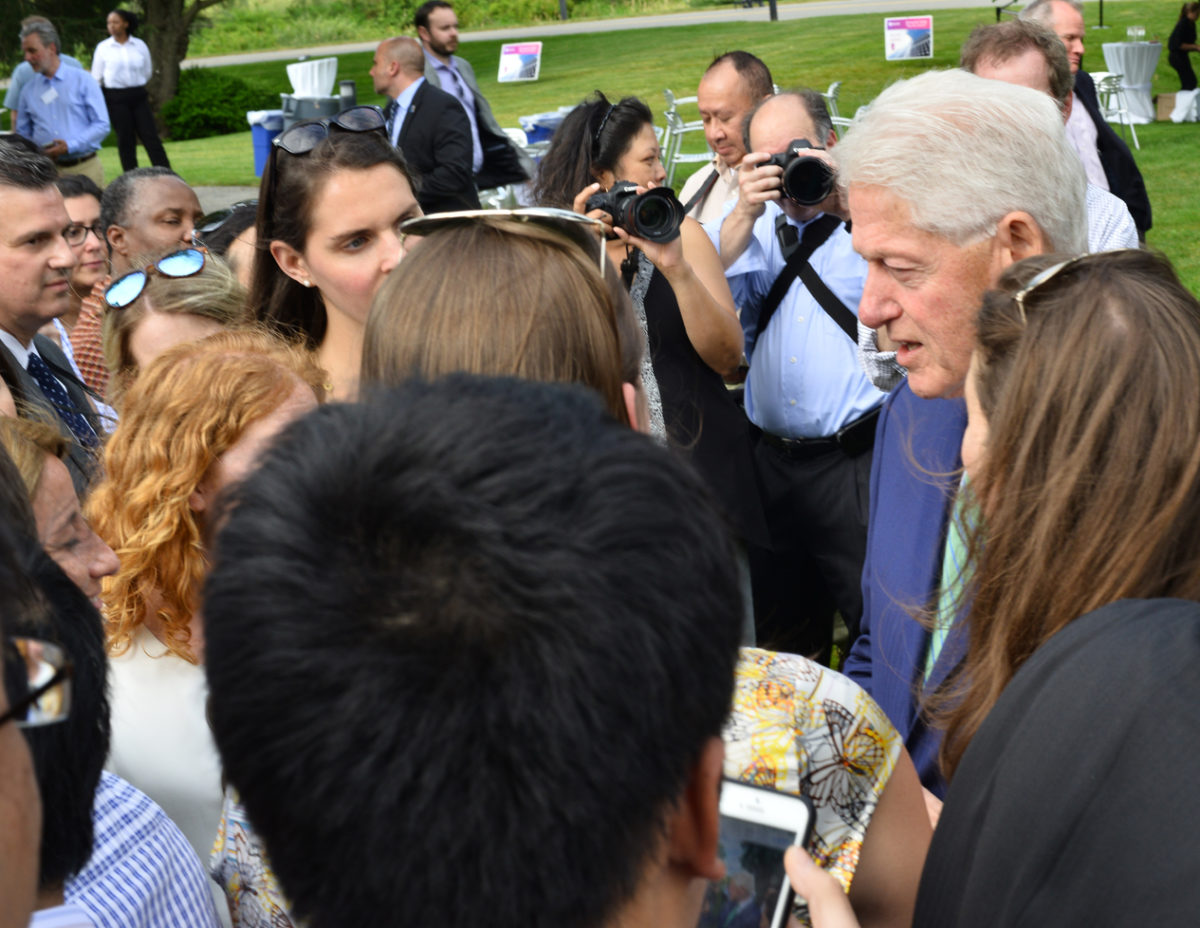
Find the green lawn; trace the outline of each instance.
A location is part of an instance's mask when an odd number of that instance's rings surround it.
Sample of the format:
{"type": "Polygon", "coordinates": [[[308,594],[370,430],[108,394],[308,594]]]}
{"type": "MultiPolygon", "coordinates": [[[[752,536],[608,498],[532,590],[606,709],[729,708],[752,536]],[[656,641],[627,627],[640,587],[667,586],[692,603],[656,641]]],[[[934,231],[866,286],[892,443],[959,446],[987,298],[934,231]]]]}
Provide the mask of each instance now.
{"type": "MultiPolygon", "coordinates": [[[[662,110],[664,86],[683,94],[693,93],[699,76],[710,57],[733,48],[748,48],[766,60],[780,86],[804,84],[824,89],[834,80],[842,80],[842,113],[849,116],[890,81],[915,74],[931,65],[925,62],[885,62],[882,55],[882,16],[858,15],[774,23],[742,23],[565,36],[546,41],[540,80],[534,83],[496,84],[500,42],[464,43],[460,50],[473,63],[484,91],[503,125],[517,125],[517,117],[575,103],[596,88],[612,95],[634,94],[645,99],[657,114],[662,110]]],[[[1200,293],[1200,252],[1190,239],[1200,213],[1200,200],[1189,182],[1200,140],[1200,125],[1162,123],[1138,128],[1142,149],[1134,153],[1145,177],[1155,211],[1155,225],[1148,242],[1170,255],[1188,286],[1200,293]]],[[[219,138],[168,144],[169,155],[181,173],[194,184],[255,184],[249,132],[219,138]]],[[[1148,34],[1170,32],[1174,13],[1162,5],[1130,0],[1104,4],[1105,21],[1113,28],[1089,31],[1085,66],[1101,71],[1103,64],[1100,42],[1123,40],[1126,24],[1146,25],[1148,34]]],[[[979,9],[935,13],[935,67],[955,66],[959,47],[973,26],[995,21],[990,5],[979,9]]],[[[370,91],[370,53],[341,56],[338,77],[357,79],[361,102],[382,102],[370,91]]],[[[287,89],[285,62],[230,67],[231,72],[270,88],[287,89]]],[[[1179,87],[1176,75],[1166,64],[1164,54],[1154,81],[1155,91],[1173,92],[1179,87]]],[[[103,154],[110,175],[118,170],[114,150],[103,154]]],[[[1096,20],[1095,5],[1087,5],[1088,22],[1096,20]]],[[[697,133],[694,148],[702,150],[704,141],[697,133]]]]}

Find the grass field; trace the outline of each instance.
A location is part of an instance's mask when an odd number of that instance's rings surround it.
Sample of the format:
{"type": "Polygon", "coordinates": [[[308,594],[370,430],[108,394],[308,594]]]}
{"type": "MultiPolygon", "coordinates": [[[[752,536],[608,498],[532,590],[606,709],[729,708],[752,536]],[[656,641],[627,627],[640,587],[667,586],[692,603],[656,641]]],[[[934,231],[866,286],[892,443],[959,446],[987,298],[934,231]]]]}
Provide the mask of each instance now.
{"type": "MultiPolygon", "coordinates": [[[[500,84],[495,82],[500,42],[464,43],[460,50],[474,65],[484,91],[503,125],[517,125],[517,117],[575,103],[596,88],[611,94],[643,97],[657,114],[661,112],[663,87],[690,95],[704,66],[713,55],[734,48],[748,48],[768,62],[780,86],[807,84],[824,90],[833,80],[842,80],[841,109],[845,116],[874,97],[887,83],[933,67],[954,66],[961,43],[974,25],[995,21],[991,7],[976,10],[946,11],[935,14],[935,57],[932,62],[884,62],[882,55],[882,17],[876,15],[832,17],[798,21],[664,28],[643,31],[564,36],[546,41],[540,80],[534,83],[500,84]]],[[[1142,149],[1134,153],[1144,175],[1155,212],[1155,227],[1149,235],[1149,243],[1169,255],[1192,290],[1200,293],[1200,251],[1193,242],[1200,215],[1200,200],[1191,176],[1200,139],[1200,124],[1161,123],[1138,128],[1142,149]]],[[[168,144],[168,152],[180,172],[194,184],[255,184],[250,132],[217,138],[168,144]]],[[[1145,24],[1148,34],[1169,32],[1174,14],[1168,6],[1135,1],[1104,4],[1106,30],[1089,30],[1085,67],[1100,71],[1103,64],[1100,42],[1123,40],[1126,25],[1145,24]]],[[[270,88],[287,89],[285,61],[229,67],[230,72],[270,88]]],[[[361,102],[383,102],[372,93],[368,73],[371,54],[341,56],[338,77],[357,79],[361,102]]],[[[1155,91],[1174,92],[1179,82],[1163,57],[1154,81],[1155,91]]],[[[103,153],[110,176],[118,170],[115,149],[103,153]]],[[[1088,22],[1096,20],[1094,4],[1087,6],[1088,22]]],[[[695,135],[694,149],[703,150],[703,138],[695,135]]]]}

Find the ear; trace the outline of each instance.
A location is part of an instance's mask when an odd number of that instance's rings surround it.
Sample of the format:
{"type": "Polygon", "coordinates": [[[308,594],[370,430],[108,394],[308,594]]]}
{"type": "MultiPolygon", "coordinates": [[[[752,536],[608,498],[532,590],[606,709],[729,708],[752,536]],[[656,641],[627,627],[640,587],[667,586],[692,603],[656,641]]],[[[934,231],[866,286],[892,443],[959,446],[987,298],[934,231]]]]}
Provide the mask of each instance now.
{"type": "Polygon", "coordinates": [[[838,141],[837,133],[835,129],[831,129],[827,140],[824,146],[826,150],[830,150],[835,147],[838,141]]]}
{"type": "Polygon", "coordinates": [[[109,245],[112,251],[127,258],[130,257],[124,228],[115,224],[109,226],[106,230],[106,237],[109,245]]]}
{"type": "Polygon", "coordinates": [[[683,795],[668,821],[669,854],[671,863],[688,871],[695,877],[711,880],[719,880],[725,876],[725,866],[718,854],[719,822],[719,798],[724,756],[724,744],[719,737],[713,736],[706,742],[693,766],[683,795]]]}
{"type": "Polygon", "coordinates": [[[597,169],[593,167],[591,171],[593,178],[600,183],[602,191],[608,191],[616,181],[615,173],[606,169],[597,169]]]}
{"type": "Polygon", "coordinates": [[[639,401],[639,393],[637,388],[633,383],[623,382],[622,387],[623,400],[631,428],[644,434],[648,434],[649,423],[645,420],[649,417],[643,415],[642,410],[645,404],[639,401]]]}
{"type": "Polygon", "coordinates": [[[426,27],[418,26],[417,29],[418,37],[422,44],[428,44],[430,37],[429,31],[426,27]]]}
{"type": "Polygon", "coordinates": [[[272,240],[269,247],[270,252],[280,269],[288,276],[305,286],[309,286],[311,282],[311,276],[302,254],[294,248],[281,240],[272,240]]]}
{"type": "Polygon", "coordinates": [[[202,513],[208,510],[212,504],[215,496],[212,491],[206,474],[206,476],[188,496],[188,505],[191,510],[196,513],[202,513]]]}
{"type": "Polygon", "coordinates": [[[995,279],[1009,266],[1025,258],[1046,253],[1050,250],[1048,241],[1044,233],[1030,214],[1023,211],[1014,211],[1007,214],[999,221],[993,242],[995,279]]]}
{"type": "Polygon", "coordinates": [[[1063,110],[1064,122],[1069,122],[1074,103],[1074,93],[1070,93],[1067,98],[1063,110]]]}

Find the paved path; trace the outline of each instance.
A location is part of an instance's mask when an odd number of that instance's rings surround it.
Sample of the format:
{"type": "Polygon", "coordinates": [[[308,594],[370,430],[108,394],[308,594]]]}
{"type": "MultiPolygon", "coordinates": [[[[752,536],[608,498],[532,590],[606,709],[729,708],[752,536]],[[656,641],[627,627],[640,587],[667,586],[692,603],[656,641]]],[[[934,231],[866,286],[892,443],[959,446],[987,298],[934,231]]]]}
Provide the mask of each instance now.
{"type": "MultiPolygon", "coordinates": [[[[509,28],[463,32],[460,37],[463,42],[492,40],[545,38],[561,35],[618,31],[659,27],[744,22],[769,22],[769,9],[764,7],[709,10],[600,20],[558,22],[509,28]]],[[[984,0],[814,0],[814,2],[785,4],[778,7],[780,21],[838,15],[932,12],[947,9],[978,8],[990,11],[994,6],[984,0]]],[[[301,56],[320,57],[371,51],[376,47],[377,41],[320,46],[303,49],[286,49],[189,59],[183,63],[183,67],[208,67],[295,59],[301,56]]]]}

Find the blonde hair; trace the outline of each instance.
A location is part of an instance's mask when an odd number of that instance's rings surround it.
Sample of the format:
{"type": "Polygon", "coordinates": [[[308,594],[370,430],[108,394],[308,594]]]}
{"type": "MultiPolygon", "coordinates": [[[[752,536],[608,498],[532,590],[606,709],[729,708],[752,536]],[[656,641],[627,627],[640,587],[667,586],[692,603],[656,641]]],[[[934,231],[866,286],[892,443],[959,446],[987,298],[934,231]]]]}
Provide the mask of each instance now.
{"type": "Polygon", "coordinates": [[[35,496],[44,472],[46,454],[62,460],[68,447],[67,441],[57,429],[40,421],[0,416],[0,444],[16,466],[30,501],[35,496]]]}
{"type": "Polygon", "coordinates": [[[207,567],[202,525],[188,500],[221,456],[237,442],[251,424],[277,409],[299,381],[311,388],[318,401],[324,399],[323,374],[307,351],[264,331],[254,329],[217,333],[202,340],[173,347],[157,358],[127,392],[120,422],[104,450],[105,476],[88,502],[88,514],[98,535],[118,554],[121,569],[103,583],[110,652],[123,653],[152,605],[164,631],[164,644],[177,656],[195,663],[189,644],[189,625],[207,567]]]}
{"type": "MultiPolygon", "coordinates": [[[[102,335],[105,361],[110,376],[108,399],[117,406],[138,374],[138,368],[130,349],[133,332],[149,311],[165,314],[187,314],[212,320],[225,328],[236,328],[248,324],[250,317],[247,304],[247,293],[228,264],[221,258],[208,254],[201,272],[189,277],[173,278],[151,273],[139,297],[123,309],[104,307],[102,335]]],[[[140,262],[140,268],[148,267],[153,261],[140,262]]]]}
{"type": "Polygon", "coordinates": [[[454,372],[515,376],[533,380],[579,382],[599,391],[611,415],[629,424],[621,384],[641,354],[630,343],[636,336],[635,323],[625,324],[620,314],[633,311],[617,302],[596,267],[596,258],[556,231],[536,224],[496,218],[431,231],[389,277],[374,300],[365,328],[362,373],[362,384],[397,384],[412,376],[431,378],[454,372]]]}

